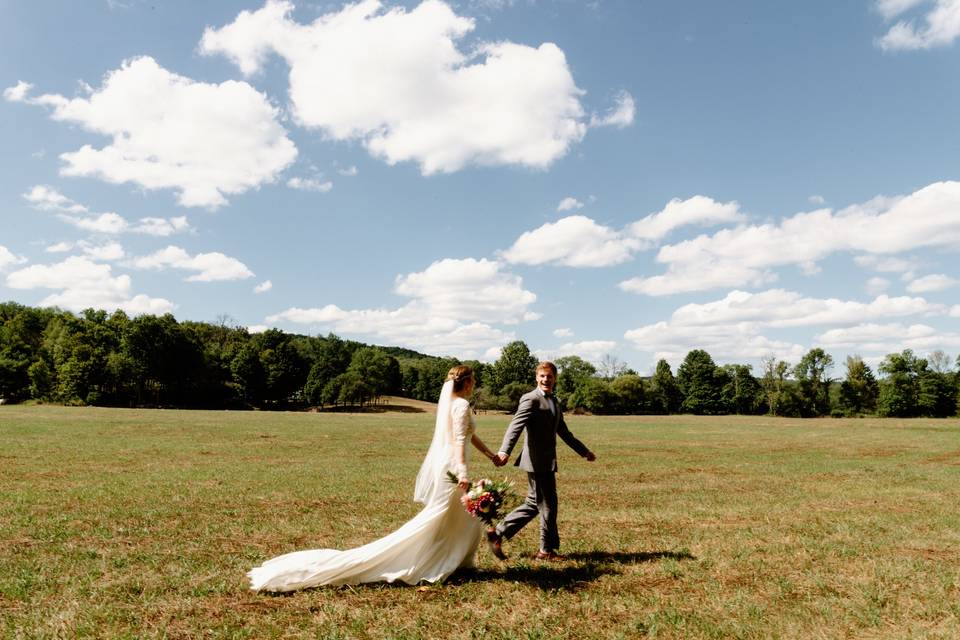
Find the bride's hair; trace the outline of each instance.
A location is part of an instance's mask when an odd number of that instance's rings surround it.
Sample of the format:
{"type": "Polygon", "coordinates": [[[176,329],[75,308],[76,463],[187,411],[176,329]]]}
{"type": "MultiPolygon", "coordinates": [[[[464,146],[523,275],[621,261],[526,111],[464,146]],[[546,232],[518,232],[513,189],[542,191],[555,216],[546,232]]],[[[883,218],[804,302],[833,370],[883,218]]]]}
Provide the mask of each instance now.
{"type": "Polygon", "coordinates": [[[465,388],[469,380],[473,379],[473,372],[472,368],[466,365],[459,365],[452,368],[448,373],[447,379],[453,381],[453,391],[459,393],[465,388]]]}

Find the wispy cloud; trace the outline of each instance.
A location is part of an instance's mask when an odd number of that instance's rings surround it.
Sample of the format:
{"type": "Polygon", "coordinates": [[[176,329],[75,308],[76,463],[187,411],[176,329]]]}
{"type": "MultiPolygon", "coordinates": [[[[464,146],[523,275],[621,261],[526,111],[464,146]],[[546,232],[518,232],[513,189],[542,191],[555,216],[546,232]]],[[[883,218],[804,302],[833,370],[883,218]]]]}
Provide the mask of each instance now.
{"type": "Polygon", "coordinates": [[[622,91],[615,97],[615,103],[607,112],[602,115],[595,114],[591,116],[590,127],[596,127],[611,126],[619,128],[624,128],[633,124],[636,111],[635,102],[632,96],[626,91],[622,91]]]}
{"type": "Polygon", "coordinates": [[[98,214],[90,214],[88,207],[74,201],[46,185],[36,185],[28,192],[23,194],[23,198],[38,210],[60,212],[58,218],[70,225],[89,232],[105,234],[135,233],[156,236],[166,236],[191,230],[186,216],[168,218],[148,217],[141,218],[138,223],[132,224],[116,212],[109,212],[98,214]]]}
{"type": "Polygon", "coordinates": [[[162,270],[170,268],[195,272],[197,273],[186,278],[187,281],[204,282],[235,280],[251,278],[255,275],[248,267],[238,260],[219,252],[202,253],[192,256],[183,249],[179,247],[171,245],[152,254],[133,259],[131,265],[137,268],[162,270]]]}
{"type": "Polygon", "coordinates": [[[324,181],[318,178],[310,178],[292,177],[286,183],[288,187],[299,190],[325,193],[330,191],[333,187],[332,181],[324,181]]]}
{"type": "Polygon", "coordinates": [[[78,213],[84,213],[88,211],[86,207],[68,198],[49,186],[45,185],[36,185],[21,196],[36,209],[47,211],[59,211],[73,214],[78,213]]]}

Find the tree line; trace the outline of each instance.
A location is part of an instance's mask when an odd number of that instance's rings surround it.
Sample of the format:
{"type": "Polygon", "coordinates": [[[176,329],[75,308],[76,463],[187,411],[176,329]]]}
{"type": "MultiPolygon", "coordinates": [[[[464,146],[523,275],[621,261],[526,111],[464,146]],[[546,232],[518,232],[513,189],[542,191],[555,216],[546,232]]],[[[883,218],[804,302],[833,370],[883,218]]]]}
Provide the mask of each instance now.
{"type": "MultiPolygon", "coordinates": [[[[448,370],[462,361],[431,356],[401,348],[372,346],[334,336],[303,336],[274,329],[254,334],[228,323],[178,322],[171,314],[130,317],[121,311],[86,310],[78,314],[53,308],[32,308],[8,301],[0,304],[0,399],[7,402],[34,401],[109,406],[160,406],[210,408],[331,408],[369,404],[388,394],[435,402],[448,370]]],[[[954,369],[946,355],[938,351],[923,359],[908,350],[887,355],[879,367],[879,378],[859,356],[848,357],[843,379],[830,378],[834,359],[820,348],[811,349],[795,366],[773,358],[764,359],[758,377],[748,364],[717,365],[705,350],[691,350],[674,374],[668,362],[660,359],[652,376],[642,377],[609,355],[597,366],[574,355],[555,359],[559,370],[557,394],[567,410],[604,414],[765,414],[802,417],[871,415],[945,417],[957,414],[960,356],[954,369]]],[[[474,368],[477,382],[473,400],[478,409],[514,410],[521,395],[532,388],[537,360],[523,341],[506,344],[495,363],[465,362],[474,368]]]]}

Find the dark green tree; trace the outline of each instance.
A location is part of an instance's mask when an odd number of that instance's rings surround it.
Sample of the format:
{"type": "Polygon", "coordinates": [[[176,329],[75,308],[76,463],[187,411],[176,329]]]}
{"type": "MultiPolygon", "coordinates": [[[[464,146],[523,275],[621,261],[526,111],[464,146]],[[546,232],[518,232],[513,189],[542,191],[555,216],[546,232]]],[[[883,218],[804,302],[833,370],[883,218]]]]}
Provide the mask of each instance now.
{"type": "Polygon", "coordinates": [[[700,415],[715,415],[724,413],[724,409],[721,391],[722,387],[722,371],[718,376],[718,369],[711,356],[704,350],[696,349],[689,352],[678,369],[677,376],[677,384],[684,397],[681,408],[685,412],[700,415]]]}
{"type": "Polygon", "coordinates": [[[578,397],[578,404],[591,413],[598,415],[605,415],[614,413],[616,409],[616,399],[615,395],[612,391],[610,382],[598,377],[592,377],[574,395],[578,397]]]}
{"type": "Polygon", "coordinates": [[[770,415],[783,416],[792,416],[799,415],[798,402],[793,388],[787,378],[791,366],[786,362],[770,356],[762,359],[763,375],[760,382],[766,401],[767,408],[770,415]]]}
{"type": "Polygon", "coordinates": [[[879,370],[884,376],[880,383],[880,389],[878,401],[878,411],[881,416],[904,417],[913,417],[921,414],[920,396],[920,378],[927,368],[926,360],[916,357],[912,350],[907,349],[899,353],[888,354],[880,365],[879,370]]]}
{"type": "Polygon", "coordinates": [[[296,401],[302,393],[308,369],[308,364],[304,357],[294,344],[292,336],[276,329],[271,329],[254,336],[252,343],[257,349],[264,375],[263,400],[267,403],[282,405],[291,401],[296,401]]]}
{"type": "Polygon", "coordinates": [[[596,368],[590,363],[575,355],[558,358],[555,362],[558,368],[558,379],[556,389],[556,394],[565,404],[570,409],[576,408],[576,403],[572,402],[574,394],[596,375],[596,368]]]}
{"type": "Polygon", "coordinates": [[[658,414],[670,414],[679,412],[683,401],[683,395],[671,370],[669,363],[664,359],[660,359],[657,363],[654,375],[652,377],[648,396],[649,400],[648,405],[650,412],[658,414]]]}
{"type": "Polygon", "coordinates": [[[798,392],[800,403],[800,413],[802,417],[818,417],[830,414],[830,403],[829,388],[831,380],[827,374],[834,363],[832,357],[820,348],[813,348],[805,354],[798,364],[794,367],[793,372],[798,384],[798,392]]]}
{"type": "Polygon", "coordinates": [[[744,415],[755,415],[765,412],[765,401],[763,391],[758,381],[752,374],[752,365],[731,364],[721,367],[726,376],[724,384],[721,390],[723,402],[729,412],[744,415]]]}
{"type": "Polygon", "coordinates": [[[313,361],[305,383],[304,394],[309,403],[317,405],[323,405],[323,390],[330,381],[347,370],[353,353],[348,344],[332,333],[325,338],[319,338],[312,341],[313,348],[312,352],[313,361]]]}
{"type": "Polygon", "coordinates": [[[936,350],[927,355],[927,370],[920,377],[920,394],[919,401],[921,408],[921,415],[929,417],[948,417],[957,414],[957,373],[952,370],[949,356],[941,350],[936,350]]]}
{"type": "Polygon", "coordinates": [[[858,354],[846,357],[846,375],[840,386],[839,407],[846,415],[857,415],[873,413],[876,409],[879,387],[878,382],[870,368],[858,354]]]}
{"type": "Polygon", "coordinates": [[[366,390],[371,395],[361,399],[361,403],[374,399],[392,390],[396,387],[399,374],[399,367],[396,360],[376,347],[363,347],[354,352],[347,372],[356,373],[364,382],[366,390]]]}
{"type": "Polygon", "coordinates": [[[501,393],[505,386],[512,383],[520,383],[526,385],[528,390],[535,385],[535,371],[537,364],[537,359],[531,354],[527,345],[522,341],[515,341],[504,346],[499,357],[493,366],[493,380],[495,389],[501,393]]]}
{"type": "Polygon", "coordinates": [[[616,378],[609,383],[609,389],[612,396],[612,403],[613,413],[620,415],[634,415],[644,413],[646,407],[644,382],[641,377],[635,374],[624,374],[616,378]]]}

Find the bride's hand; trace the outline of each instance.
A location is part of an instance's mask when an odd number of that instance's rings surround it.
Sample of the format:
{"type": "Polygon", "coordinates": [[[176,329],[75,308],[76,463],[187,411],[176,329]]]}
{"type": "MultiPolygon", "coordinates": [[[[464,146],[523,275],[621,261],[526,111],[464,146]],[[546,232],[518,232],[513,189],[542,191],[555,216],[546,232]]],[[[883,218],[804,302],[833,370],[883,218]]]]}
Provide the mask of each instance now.
{"type": "Polygon", "coordinates": [[[469,489],[470,487],[470,482],[467,480],[460,480],[458,483],[458,487],[460,488],[461,492],[465,494],[469,489]]]}

